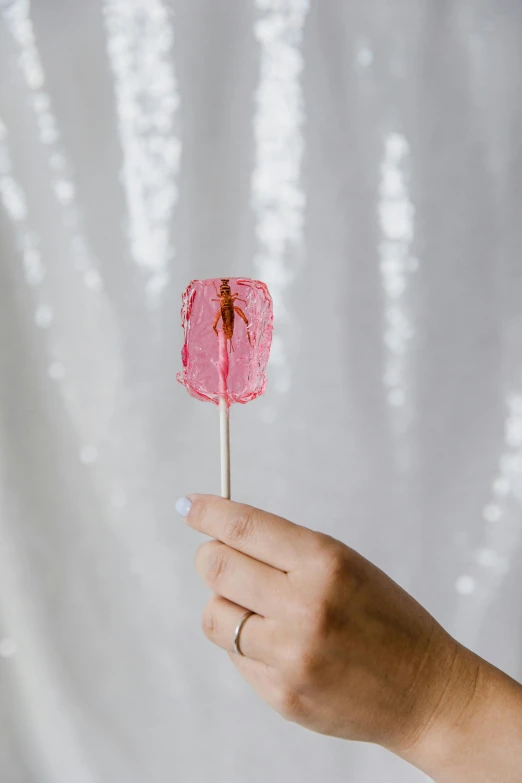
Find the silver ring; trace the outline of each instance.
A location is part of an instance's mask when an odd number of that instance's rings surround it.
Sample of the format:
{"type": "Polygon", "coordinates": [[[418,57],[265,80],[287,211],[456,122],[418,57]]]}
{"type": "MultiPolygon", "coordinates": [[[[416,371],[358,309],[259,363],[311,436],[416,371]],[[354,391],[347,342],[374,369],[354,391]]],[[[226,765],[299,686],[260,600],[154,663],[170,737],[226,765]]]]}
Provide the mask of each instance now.
{"type": "Polygon", "coordinates": [[[247,619],[252,615],[256,613],[250,610],[243,615],[235,630],[234,641],[234,649],[237,654],[242,656],[244,655],[241,651],[239,645],[239,639],[242,628],[247,619]]]}

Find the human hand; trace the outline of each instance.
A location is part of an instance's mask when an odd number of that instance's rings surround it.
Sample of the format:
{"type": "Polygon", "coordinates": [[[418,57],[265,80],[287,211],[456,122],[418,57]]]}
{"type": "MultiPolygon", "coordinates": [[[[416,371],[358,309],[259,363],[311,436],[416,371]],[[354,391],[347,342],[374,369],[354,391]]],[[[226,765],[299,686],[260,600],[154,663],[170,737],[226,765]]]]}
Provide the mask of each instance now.
{"type": "Polygon", "coordinates": [[[197,550],[196,568],[207,585],[215,592],[203,614],[202,628],[209,639],[229,652],[234,665],[267,703],[288,719],[325,734],[343,738],[375,742],[397,751],[415,743],[431,720],[459,648],[425,610],[386,575],[354,551],[335,539],[250,507],[209,496],[190,496],[193,505],[186,519],[189,526],[218,540],[206,542],[197,550]],[[235,627],[248,608],[256,613],[243,626],[240,642],[243,658],[232,652],[235,627]]]}
{"type": "MultiPolygon", "coordinates": [[[[440,768],[449,769],[457,733],[452,728],[465,724],[483,668],[481,660],[454,641],[416,601],[374,565],[341,542],[268,513],[212,496],[191,495],[177,504],[188,525],[217,540],[205,542],[196,554],[196,569],[215,594],[204,609],[202,624],[206,637],[229,653],[232,662],[257,693],[284,717],[317,732],[341,738],[377,743],[433,774],[440,768]],[[247,609],[255,612],[244,624],[240,639],[241,657],[233,653],[234,630],[247,609]]],[[[468,780],[448,774],[447,780],[468,780]]]]}

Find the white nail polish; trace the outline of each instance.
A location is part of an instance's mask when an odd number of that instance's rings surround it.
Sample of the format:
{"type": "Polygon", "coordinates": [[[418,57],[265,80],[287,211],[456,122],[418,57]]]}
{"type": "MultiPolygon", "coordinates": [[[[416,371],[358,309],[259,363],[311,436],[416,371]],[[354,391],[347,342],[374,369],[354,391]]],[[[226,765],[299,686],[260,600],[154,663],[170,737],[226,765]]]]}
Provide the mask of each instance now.
{"type": "Polygon", "coordinates": [[[178,499],[175,505],[175,509],[179,515],[185,518],[187,517],[191,509],[192,503],[188,498],[184,497],[178,499]]]}

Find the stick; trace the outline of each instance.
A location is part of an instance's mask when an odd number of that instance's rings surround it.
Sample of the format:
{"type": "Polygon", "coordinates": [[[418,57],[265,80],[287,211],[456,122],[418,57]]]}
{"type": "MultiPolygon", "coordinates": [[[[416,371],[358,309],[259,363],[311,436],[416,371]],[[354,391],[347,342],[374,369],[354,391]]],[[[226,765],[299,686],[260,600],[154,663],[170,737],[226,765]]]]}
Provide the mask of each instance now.
{"type": "Polygon", "coordinates": [[[220,417],[220,437],[221,459],[221,496],[229,500],[231,495],[230,483],[230,439],[229,418],[228,387],[227,383],[228,379],[229,361],[226,336],[222,330],[218,331],[219,345],[219,360],[218,364],[219,378],[219,389],[220,397],[219,401],[220,417]]]}
{"type": "Polygon", "coordinates": [[[229,419],[229,408],[227,402],[226,397],[222,396],[219,403],[220,413],[220,435],[221,457],[221,496],[229,500],[231,496],[230,479],[230,442],[229,419]]]}

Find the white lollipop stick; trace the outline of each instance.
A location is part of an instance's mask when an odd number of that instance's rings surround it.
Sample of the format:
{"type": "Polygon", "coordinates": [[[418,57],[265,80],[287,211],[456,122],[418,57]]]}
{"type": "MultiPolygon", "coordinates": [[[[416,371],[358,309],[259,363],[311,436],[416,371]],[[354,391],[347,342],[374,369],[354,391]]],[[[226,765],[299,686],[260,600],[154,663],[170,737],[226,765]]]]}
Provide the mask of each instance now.
{"type": "Polygon", "coordinates": [[[221,329],[218,333],[219,343],[219,361],[218,365],[219,375],[219,390],[220,398],[219,402],[220,418],[220,439],[221,461],[221,496],[226,499],[230,500],[231,492],[230,469],[230,435],[229,418],[228,391],[227,384],[229,365],[229,359],[227,347],[227,341],[224,333],[221,329]]]}

